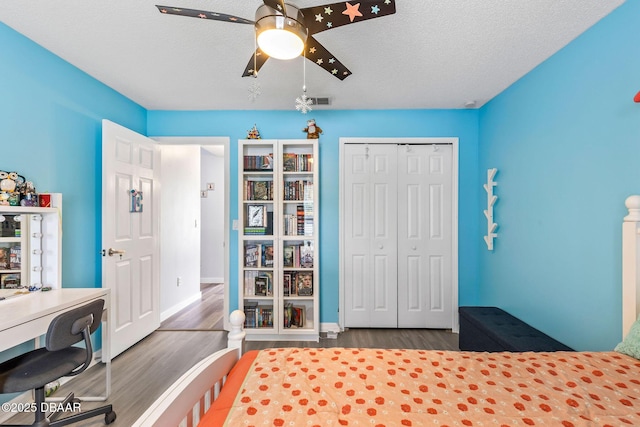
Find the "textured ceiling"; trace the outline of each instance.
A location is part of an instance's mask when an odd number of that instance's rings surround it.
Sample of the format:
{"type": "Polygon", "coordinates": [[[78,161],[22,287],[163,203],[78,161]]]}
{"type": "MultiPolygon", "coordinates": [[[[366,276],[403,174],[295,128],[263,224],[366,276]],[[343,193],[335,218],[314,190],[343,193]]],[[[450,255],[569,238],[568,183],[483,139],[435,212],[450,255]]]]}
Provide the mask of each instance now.
{"type": "MultiPolygon", "coordinates": [[[[353,72],[342,82],[311,62],[306,62],[307,96],[331,98],[331,106],[317,106],[313,109],[377,109],[464,108],[466,101],[475,101],[478,108],[578,36],[621,4],[621,0],[396,0],[396,14],[337,28],[317,34],[316,38],[353,72]]],[[[160,14],[155,4],[220,12],[253,20],[261,0],[164,0],[160,3],[148,0],[0,0],[0,20],[92,76],[148,109],[155,110],[260,109],[294,109],[296,98],[303,94],[303,59],[267,61],[257,78],[241,77],[254,49],[253,26],[160,14]],[[259,95],[253,99],[252,91],[257,89],[259,95]]],[[[298,8],[316,6],[329,2],[320,0],[293,0],[298,8]]]]}

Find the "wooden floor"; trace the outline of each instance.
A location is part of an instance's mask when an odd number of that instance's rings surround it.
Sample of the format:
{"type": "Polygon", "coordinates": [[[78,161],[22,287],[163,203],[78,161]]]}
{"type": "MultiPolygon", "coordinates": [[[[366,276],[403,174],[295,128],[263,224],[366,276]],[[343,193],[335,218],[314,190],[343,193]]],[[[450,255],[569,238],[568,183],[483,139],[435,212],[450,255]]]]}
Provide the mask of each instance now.
{"type": "MultiPolygon", "coordinates": [[[[222,331],[202,330],[207,326],[215,325],[217,321],[211,324],[209,315],[193,315],[205,323],[194,322],[175,324],[163,322],[162,330],[158,330],[113,360],[112,365],[112,393],[107,403],[112,404],[117,417],[113,427],[129,427],[166,388],[197,362],[206,356],[225,347],[227,333],[222,331]],[[184,330],[184,324],[192,325],[195,330],[184,330]]],[[[246,342],[245,350],[279,347],[341,347],[364,348],[404,348],[446,350],[458,350],[458,335],[445,330],[401,329],[350,329],[339,334],[338,339],[322,339],[318,342],[246,342]]],[[[78,395],[99,395],[104,393],[104,366],[100,364],[91,368],[71,381],[56,392],[56,396],[63,396],[72,389],[78,395]]],[[[89,427],[104,426],[102,416],[73,425],[89,427]]],[[[32,422],[31,413],[12,417],[9,422],[18,423],[32,422]]],[[[96,402],[83,402],[80,408],[87,410],[105,404],[96,402]]],[[[195,307],[186,307],[189,312],[195,313],[195,307]]],[[[182,317],[180,312],[176,317],[176,323],[182,317]]]]}
{"type": "Polygon", "coordinates": [[[216,330],[220,331],[224,330],[223,321],[224,293],[224,284],[201,284],[202,297],[200,301],[194,302],[179,312],[170,317],[160,324],[160,330],[216,330]]]}

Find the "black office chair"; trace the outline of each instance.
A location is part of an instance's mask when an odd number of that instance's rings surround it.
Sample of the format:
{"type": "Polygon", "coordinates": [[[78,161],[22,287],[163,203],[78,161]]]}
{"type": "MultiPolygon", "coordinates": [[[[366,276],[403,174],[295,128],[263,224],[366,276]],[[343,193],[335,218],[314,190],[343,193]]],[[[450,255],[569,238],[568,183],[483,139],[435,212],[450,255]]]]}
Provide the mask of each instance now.
{"type": "MultiPolygon", "coordinates": [[[[104,303],[104,300],[97,300],[93,302],[61,314],[54,318],[49,326],[46,336],[46,346],[23,354],[0,364],[0,393],[11,393],[35,390],[35,420],[32,426],[49,427],[66,425],[104,414],[106,424],[112,423],[117,417],[110,404],[96,409],[76,413],[70,416],[56,420],[62,413],[58,411],[47,417],[45,410],[49,406],[45,403],[45,385],[65,376],[74,376],[84,371],[92,361],[93,353],[90,336],[100,325],[104,303]],[[85,348],[72,346],[84,340],[85,348]]],[[[65,408],[74,407],[79,401],[71,392],[62,403],[58,403],[54,406],[65,408]]]]}

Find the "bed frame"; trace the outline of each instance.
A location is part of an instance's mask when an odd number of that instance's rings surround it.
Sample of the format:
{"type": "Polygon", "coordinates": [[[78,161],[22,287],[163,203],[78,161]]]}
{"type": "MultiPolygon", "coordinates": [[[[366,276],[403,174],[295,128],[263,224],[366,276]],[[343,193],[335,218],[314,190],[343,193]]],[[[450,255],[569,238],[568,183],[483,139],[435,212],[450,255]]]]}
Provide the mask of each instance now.
{"type": "Polygon", "coordinates": [[[219,351],[205,358],[190,369],[168,388],[138,419],[132,427],[157,427],[172,426],[189,427],[196,426],[203,415],[209,408],[212,402],[216,400],[226,380],[226,376],[239,359],[242,353],[245,336],[243,328],[245,317],[243,311],[237,310],[230,314],[231,330],[228,335],[228,348],[219,351]]]}
{"type": "MultiPolygon", "coordinates": [[[[217,352],[199,362],[167,389],[135,423],[133,427],[172,426],[190,427],[196,426],[202,416],[217,397],[224,384],[226,376],[241,355],[245,336],[243,326],[245,317],[243,312],[237,310],[230,314],[231,331],[228,336],[228,348],[217,352]]],[[[622,337],[626,335],[640,312],[640,195],[627,197],[625,204],[628,210],[628,215],[624,217],[622,229],[622,337]]]]}

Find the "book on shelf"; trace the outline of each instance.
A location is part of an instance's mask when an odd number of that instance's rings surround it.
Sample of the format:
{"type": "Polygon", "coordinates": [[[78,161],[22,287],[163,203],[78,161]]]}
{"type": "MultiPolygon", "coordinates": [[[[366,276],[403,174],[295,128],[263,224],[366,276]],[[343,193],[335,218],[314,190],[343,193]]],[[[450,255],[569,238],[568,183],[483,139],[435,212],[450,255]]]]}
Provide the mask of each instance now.
{"type": "Polygon", "coordinates": [[[267,210],[265,205],[255,205],[251,204],[247,206],[247,216],[246,223],[247,227],[266,227],[267,218],[266,214],[266,210],[267,210]]]}
{"type": "Polygon", "coordinates": [[[312,241],[306,241],[300,248],[300,268],[313,268],[314,262],[314,249],[312,241]]]}
{"type": "Polygon", "coordinates": [[[294,295],[295,293],[295,289],[292,289],[292,273],[286,272],[284,273],[283,274],[283,294],[285,297],[294,295]]]}
{"type": "Polygon", "coordinates": [[[8,247],[0,247],[0,270],[6,270],[10,268],[10,248],[8,247]]]}
{"type": "Polygon", "coordinates": [[[261,245],[255,244],[245,244],[245,267],[260,267],[261,252],[260,254],[261,245]]]}
{"type": "Polygon", "coordinates": [[[283,247],[283,266],[286,267],[294,267],[294,247],[292,246],[287,245],[283,247]]]}
{"type": "Polygon", "coordinates": [[[10,269],[15,270],[19,270],[21,267],[21,247],[18,243],[18,245],[14,245],[10,247],[10,252],[9,256],[10,264],[10,269]]]}
{"type": "Polygon", "coordinates": [[[310,272],[298,272],[296,276],[296,287],[298,296],[313,296],[313,274],[310,272]]]}
{"type": "Polygon", "coordinates": [[[269,243],[264,243],[266,244],[262,244],[261,254],[261,266],[264,267],[270,268],[274,266],[273,249],[273,244],[269,243]]]}
{"type": "Polygon", "coordinates": [[[304,235],[304,220],[305,216],[304,211],[304,205],[297,205],[296,209],[296,213],[297,235],[304,235]]]}
{"type": "Polygon", "coordinates": [[[254,282],[255,290],[254,294],[257,296],[266,296],[269,294],[268,289],[268,278],[264,276],[259,276],[255,278],[254,282]]]}
{"type": "Polygon", "coordinates": [[[14,273],[5,273],[0,275],[0,289],[15,289],[20,287],[20,274],[14,273]]]}
{"type": "Polygon", "coordinates": [[[244,235],[250,235],[248,236],[255,235],[267,235],[267,227],[245,227],[244,230],[244,235]]]}
{"type": "Polygon", "coordinates": [[[258,303],[254,301],[245,301],[244,304],[245,322],[244,326],[247,328],[255,328],[257,324],[257,311],[258,303]]]}
{"type": "Polygon", "coordinates": [[[305,307],[301,306],[295,306],[291,303],[287,303],[284,308],[283,319],[283,323],[285,328],[299,328],[304,327],[305,321],[305,307]]]}

